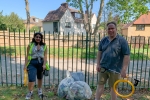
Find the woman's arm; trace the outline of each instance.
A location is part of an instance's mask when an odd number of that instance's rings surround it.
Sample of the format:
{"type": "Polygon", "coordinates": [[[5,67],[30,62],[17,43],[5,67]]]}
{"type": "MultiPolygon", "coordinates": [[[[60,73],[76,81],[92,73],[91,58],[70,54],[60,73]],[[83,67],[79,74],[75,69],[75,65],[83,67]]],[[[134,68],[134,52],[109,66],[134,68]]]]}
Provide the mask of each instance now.
{"type": "Polygon", "coordinates": [[[27,67],[28,61],[29,50],[30,48],[28,44],[27,50],[27,54],[25,58],[25,62],[24,69],[27,67]]]}
{"type": "Polygon", "coordinates": [[[47,46],[44,52],[44,61],[43,65],[46,65],[47,59],[47,46]]]}

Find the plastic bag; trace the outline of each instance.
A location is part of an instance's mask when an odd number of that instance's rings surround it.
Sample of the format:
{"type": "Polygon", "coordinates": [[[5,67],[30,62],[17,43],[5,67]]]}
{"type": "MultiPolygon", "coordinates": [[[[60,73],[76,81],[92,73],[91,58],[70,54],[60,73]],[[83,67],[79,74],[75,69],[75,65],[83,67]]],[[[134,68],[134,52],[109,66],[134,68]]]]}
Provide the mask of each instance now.
{"type": "Polygon", "coordinates": [[[92,92],[89,86],[86,82],[80,81],[76,81],[72,83],[69,88],[68,95],[67,99],[72,100],[79,100],[86,99],[90,99],[92,95],[92,92]]]}
{"type": "Polygon", "coordinates": [[[67,96],[69,87],[74,81],[74,80],[71,76],[70,78],[70,74],[68,70],[67,73],[66,71],[67,77],[61,81],[58,87],[58,88],[57,92],[59,97],[64,98],[67,96]]]}
{"type": "Polygon", "coordinates": [[[24,70],[24,86],[27,86],[28,82],[28,74],[27,70],[24,70]]]}
{"type": "Polygon", "coordinates": [[[84,76],[83,72],[75,72],[71,73],[71,77],[75,80],[73,81],[84,81],[84,76]]]}

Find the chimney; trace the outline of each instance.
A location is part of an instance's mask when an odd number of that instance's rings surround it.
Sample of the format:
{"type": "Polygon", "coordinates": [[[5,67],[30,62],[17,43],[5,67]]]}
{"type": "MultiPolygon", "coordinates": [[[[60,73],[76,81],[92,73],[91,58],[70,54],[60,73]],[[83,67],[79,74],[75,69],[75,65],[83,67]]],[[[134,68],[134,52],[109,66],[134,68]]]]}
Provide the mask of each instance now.
{"type": "Polygon", "coordinates": [[[68,8],[68,3],[63,3],[60,5],[66,8],[68,8]]]}

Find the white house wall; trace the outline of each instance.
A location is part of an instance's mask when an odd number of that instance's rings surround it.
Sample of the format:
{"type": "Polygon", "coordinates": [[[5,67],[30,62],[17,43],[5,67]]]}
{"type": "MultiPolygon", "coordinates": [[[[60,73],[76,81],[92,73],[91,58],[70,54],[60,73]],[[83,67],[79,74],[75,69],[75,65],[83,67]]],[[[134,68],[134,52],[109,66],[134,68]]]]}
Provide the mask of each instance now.
{"type": "Polygon", "coordinates": [[[64,34],[68,34],[68,31],[71,35],[74,31],[75,34],[79,33],[83,33],[81,32],[85,33],[85,29],[84,31],[83,26],[84,25],[80,25],[82,26],[79,30],[79,28],[77,28],[77,24],[75,23],[73,18],[69,10],[66,10],[65,14],[63,16],[60,20],[60,29],[61,35],[64,31],[64,34]],[[71,28],[66,28],[65,25],[66,22],[70,22],[71,24],[71,28]]]}
{"type": "Polygon", "coordinates": [[[45,31],[45,33],[50,33],[48,32],[53,33],[53,22],[43,22],[43,31],[45,31]]]}

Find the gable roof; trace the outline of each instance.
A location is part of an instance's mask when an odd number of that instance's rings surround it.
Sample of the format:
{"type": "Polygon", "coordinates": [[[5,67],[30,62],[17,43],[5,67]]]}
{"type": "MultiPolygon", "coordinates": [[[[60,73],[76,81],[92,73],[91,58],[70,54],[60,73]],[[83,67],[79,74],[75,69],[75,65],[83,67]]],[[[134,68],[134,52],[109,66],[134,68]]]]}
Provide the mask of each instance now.
{"type": "MultiPolygon", "coordinates": [[[[81,18],[75,18],[75,15],[74,17],[73,13],[77,13],[80,11],[69,7],[68,8],[68,3],[62,3],[60,7],[56,10],[50,11],[46,16],[43,21],[44,22],[48,22],[59,21],[62,17],[66,11],[68,9],[70,12],[72,16],[75,21],[75,22],[80,23],[84,22],[83,21],[83,19],[81,18]]],[[[88,15],[84,14],[85,20],[87,23],[87,16],[88,15]]],[[[93,13],[92,16],[94,15],[93,13]]]]}
{"type": "Polygon", "coordinates": [[[57,10],[50,11],[46,16],[44,20],[42,20],[46,22],[49,21],[57,21],[61,19],[61,18],[64,14],[67,9],[68,8],[62,7],[64,6],[60,6],[57,10]]]}
{"type": "Polygon", "coordinates": [[[144,14],[139,17],[133,24],[150,24],[150,12],[149,10],[148,14],[144,14]]]}
{"type": "Polygon", "coordinates": [[[149,14],[145,14],[141,15],[138,19],[136,19],[129,23],[125,24],[122,28],[123,29],[125,29],[133,25],[134,24],[150,24],[150,12],[147,13],[149,14]]]}

